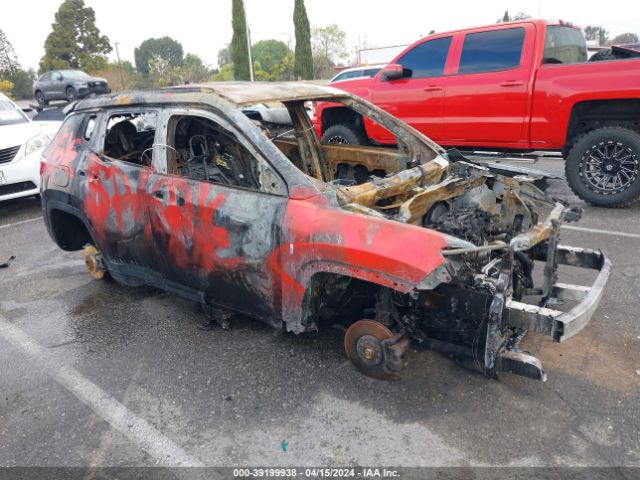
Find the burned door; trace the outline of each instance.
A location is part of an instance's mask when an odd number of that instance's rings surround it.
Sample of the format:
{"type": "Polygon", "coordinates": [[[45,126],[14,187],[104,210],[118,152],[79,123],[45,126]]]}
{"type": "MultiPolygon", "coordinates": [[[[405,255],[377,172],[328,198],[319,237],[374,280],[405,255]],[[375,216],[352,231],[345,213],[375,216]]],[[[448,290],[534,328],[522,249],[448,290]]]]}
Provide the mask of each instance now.
{"type": "Polygon", "coordinates": [[[154,198],[150,208],[150,217],[159,265],[165,276],[167,288],[198,296],[201,301],[227,307],[268,321],[277,319],[274,282],[264,267],[267,257],[279,245],[280,233],[279,228],[287,198],[285,183],[253,145],[229,123],[207,112],[199,112],[175,110],[164,114],[164,139],[160,148],[166,152],[164,163],[152,177],[148,186],[154,198]]]}
{"type": "Polygon", "coordinates": [[[88,116],[83,135],[93,144],[77,173],[83,192],[84,210],[95,234],[98,245],[109,264],[110,271],[124,281],[143,283],[146,276],[154,272],[155,254],[152,244],[148,215],[149,194],[146,186],[151,174],[151,146],[154,142],[156,127],[157,111],[109,111],[99,116],[94,114],[88,116]]]}

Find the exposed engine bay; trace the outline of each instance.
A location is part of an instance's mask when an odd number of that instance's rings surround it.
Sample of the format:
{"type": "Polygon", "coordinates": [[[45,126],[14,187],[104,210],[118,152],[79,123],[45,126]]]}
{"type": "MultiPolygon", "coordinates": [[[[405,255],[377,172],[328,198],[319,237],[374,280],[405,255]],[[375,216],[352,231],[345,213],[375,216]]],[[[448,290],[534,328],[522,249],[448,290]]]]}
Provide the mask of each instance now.
{"type": "MultiPolygon", "coordinates": [[[[323,180],[336,195],[339,206],[347,211],[428,228],[446,235],[449,247],[440,252],[446,261],[407,295],[382,287],[373,297],[371,286],[351,279],[341,281],[331,278],[318,287],[323,293],[318,309],[320,317],[347,319],[345,345],[350,359],[364,374],[383,379],[401,369],[408,340],[431,349],[472,359],[491,377],[504,370],[541,380],[546,378],[539,359],[518,347],[520,342],[529,331],[547,334],[560,341],[577,332],[587,323],[593,310],[587,303],[599,301],[599,293],[580,286],[558,283],[558,265],[563,264],[601,270],[596,286],[603,286],[608,277],[610,264],[601,252],[559,246],[560,225],[565,221],[574,221],[580,218],[582,210],[570,208],[545,193],[546,177],[533,170],[500,165],[495,168],[471,161],[455,150],[447,152],[423,136],[421,140],[390,123],[383,125],[396,136],[397,148],[373,145],[317,144],[317,137],[308,135],[309,122],[301,103],[287,105],[295,134],[288,138],[266,133],[289,159],[304,172],[318,180],[323,180]],[[550,308],[566,301],[579,304],[569,313],[550,308]],[[542,281],[534,281],[534,265],[542,270],[542,281]]],[[[387,119],[374,110],[360,110],[356,103],[344,103],[380,124],[387,119]]]]}
{"type": "MultiPolygon", "coordinates": [[[[523,176],[512,178],[491,172],[488,168],[465,161],[451,162],[443,157],[383,179],[377,178],[367,183],[340,188],[338,194],[344,208],[366,214],[380,216],[429,228],[456,237],[455,248],[445,252],[448,270],[423,290],[410,295],[390,294],[383,307],[390,326],[397,322],[417,341],[431,347],[454,345],[469,350],[476,361],[485,360],[485,342],[490,326],[488,320],[494,297],[502,288],[504,296],[519,302],[525,296],[537,296],[540,307],[545,307],[552,293],[542,286],[535,288],[533,274],[536,249],[546,249],[548,239],[553,235],[557,238],[560,223],[570,211],[569,221],[579,218],[579,211],[567,210],[534,185],[536,178],[523,176]],[[555,226],[540,226],[541,216],[555,211],[555,226]],[[509,278],[507,290],[503,286],[505,270],[509,278]]],[[[512,341],[515,346],[526,331],[520,327],[501,331],[501,344],[512,341]]],[[[552,284],[556,274],[554,265],[548,285],[552,284]]]]}

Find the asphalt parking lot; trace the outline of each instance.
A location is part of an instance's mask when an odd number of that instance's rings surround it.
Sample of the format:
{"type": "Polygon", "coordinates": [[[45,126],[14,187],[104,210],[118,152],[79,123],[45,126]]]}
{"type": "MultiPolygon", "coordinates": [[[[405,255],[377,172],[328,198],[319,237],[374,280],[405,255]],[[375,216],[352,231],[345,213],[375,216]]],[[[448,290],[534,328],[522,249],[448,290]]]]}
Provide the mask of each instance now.
{"type": "MultiPolygon", "coordinates": [[[[10,267],[0,270],[0,466],[129,466],[182,465],[243,466],[317,465],[474,466],[542,466],[555,465],[640,466],[640,259],[640,203],[623,210],[591,208],[572,196],[563,182],[553,180],[551,189],[585,207],[584,220],[563,231],[562,243],[607,250],[615,267],[596,316],[583,332],[562,345],[531,335],[524,344],[542,359],[549,379],[545,384],[504,373],[498,382],[434,352],[414,352],[401,380],[381,383],[359,375],[348,363],[342,348],[342,333],[333,329],[310,335],[276,334],[266,326],[236,316],[230,330],[206,329],[199,305],[152,289],[133,289],[90,279],[79,253],[64,253],[52,243],[40,218],[39,203],[31,199],[0,203],[0,263],[15,255],[10,267]]],[[[560,174],[562,162],[545,159],[537,166],[560,174]]]]}

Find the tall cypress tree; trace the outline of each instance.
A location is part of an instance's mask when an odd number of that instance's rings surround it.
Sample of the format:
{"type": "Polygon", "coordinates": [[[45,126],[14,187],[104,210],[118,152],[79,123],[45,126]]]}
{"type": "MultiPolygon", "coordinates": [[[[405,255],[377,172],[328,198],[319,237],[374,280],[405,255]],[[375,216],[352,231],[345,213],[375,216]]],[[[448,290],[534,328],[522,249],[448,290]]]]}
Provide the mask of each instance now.
{"type": "Polygon", "coordinates": [[[242,0],[232,0],[232,22],[233,34],[230,49],[230,56],[233,64],[234,80],[250,80],[249,65],[249,56],[247,40],[247,32],[245,12],[242,0]]]}
{"type": "Polygon", "coordinates": [[[295,49],[294,74],[295,78],[309,79],[313,79],[313,64],[311,42],[310,26],[305,7],[304,0],[295,0],[293,20],[294,21],[296,42],[295,49]]]}

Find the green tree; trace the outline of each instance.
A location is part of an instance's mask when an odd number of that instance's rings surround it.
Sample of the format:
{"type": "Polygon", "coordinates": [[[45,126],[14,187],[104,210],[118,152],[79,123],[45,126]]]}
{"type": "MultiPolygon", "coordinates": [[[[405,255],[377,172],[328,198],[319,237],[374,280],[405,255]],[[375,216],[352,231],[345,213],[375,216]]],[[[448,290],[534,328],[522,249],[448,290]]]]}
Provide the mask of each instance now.
{"type": "Polygon", "coordinates": [[[592,41],[597,40],[599,46],[604,45],[608,40],[608,31],[601,26],[595,26],[589,25],[584,28],[585,37],[587,41],[592,41]]]}
{"type": "Polygon", "coordinates": [[[20,67],[18,60],[13,47],[11,43],[2,29],[0,29],[0,72],[5,72],[8,74],[17,71],[20,67]]]}
{"type": "Polygon", "coordinates": [[[52,31],[48,36],[45,42],[45,53],[40,62],[40,71],[43,72],[48,70],[70,68],[88,70],[94,70],[104,67],[107,63],[106,55],[112,51],[109,39],[101,34],[96,24],[95,13],[92,7],[85,7],[83,0],[65,0],[60,6],[55,15],[55,21],[52,25],[52,31]]]}
{"type": "Polygon", "coordinates": [[[296,78],[309,79],[313,79],[313,60],[312,55],[310,26],[305,7],[304,0],[295,0],[293,20],[294,22],[296,43],[295,47],[294,74],[296,78]]]}
{"type": "Polygon", "coordinates": [[[294,80],[294,56],[293,52],[289,51],[288,50],[287,54],[281,62],[274,66],[271,72],[271,80],[275,81],[294,80]]]}
{"type": "Polygon", "coordinates": [[[242,0],[232,0],[232,27],[233,31],[232,40],[229,48],[231,61],[233,65],[234,80],[250,80],[249,61],[249,53],[248,48],[246,18],[242,0]]]}
{"type": "Polygon", "coordinates": [[[507,9],[504,14],[502,18],[497,20],[497,23],[514,21],[530,19],[532,18],[532,16],[524,12],[519,12],[515,15],[514,16],[510,16],[507,9]]]}
{"type": "Polygon", "coordinates": [[[166,36],[159,38],[150,38],[143,41],[134,51],[134,58],[137,70],[147,77],[150,73],[150,62],[153,57],[159,57],[163,60],[162,64],[166,63],[168,68],[172,68],[181,65],[183,60],[183,48],[181,44],[172,38],[166,36]]]}
{"type": "Polygon", "coordinates": [[[323,55],[314,55],[313,60],[313,73],[315,79],[328,79],[332,77],[335,73],[335,65],[330,59],[323,55]]]}
{"type": "Polygon", "coordinates": [[[335,65],[348,57],[346,42],[346,33],[335,24],[324,27],[313,27],[312,32],[313,62],[314,78],[321,79],[330,78],[335,72],[335,65]]]}
{"type": "Polygon", "coordinates": [[[11,81],[3,79],[1,80],[0,81],[0,92],[5,94],[6,95],[10,98],[14,98],[13,93],[14,85],[11,81]]]}
{"type": "Polygon", "coordinates": [[[218,53],[217,59],[218,63],[218,67],[221,68],[225,66],[226,65],[231,63],[230,53],[228,47],[226,47],[219,50],[218,53]]]}
{"type": "Polygon", "coordinates": [[[33,93],[32,88],[33,83],[36,77],[34,69],[24,70],[20,68],[6,74],[0,73],[0,78],[4,78],[10,81],[14,84],[13,93],[15,98],[22,99],[32,98],[33,93]]]}
{"type": "Polygon", "coordinates": [[[219,71],[213,74],[210,79],[213,81],[228,81],[233,80],[233,67],[231,63],[227,63],[221,67],[219,71]]]}
{"type": "Polygon", "coordinates": [[[638,35],[629,31],[628,33],[624,33],[616,36],[611,42],[616,45],[633,44],[638,43],[638,35]]]}
{"type": "Polygon", "coordinates": [[[184,58],[183,63],[181,68],[183,77],[185,82],[194,83],[206,81],[211,75],[211,71],[197,54],[187,53],[184,58]]]}
{"type": "Polygon", "coordinates": [[[262,69],[270,75],[272,75],[277,67],[283,62],[289,51],[287,45],[282,41],[270,39],[272,40],[262,40],[252,45],[252,56],[254,63],[254,69],[256,69],[255,64],[259,63],[262,69]]]}
{"type": "Polygon", "coordinates": [[[604,46],[609,40],[608,34],[609,34],[608,30],[607,30],[602,27],[600,27],[598,34],[598,42],[600,46],[604,46]]]}
{"type": "Polygon", "coordinates": [[[601,27],[589,25],[584,28],[585,39],[588,41],[592,41],[598,39],[599,33],[601,27]]]}
{"type": "Polygon", "coordinates": [[[349,57],[346,44],[346,33],[335,24],[324,27],[314,27],[312,31],[312,47],[314,57],[324,57],[334,64],[349,57]]]}

